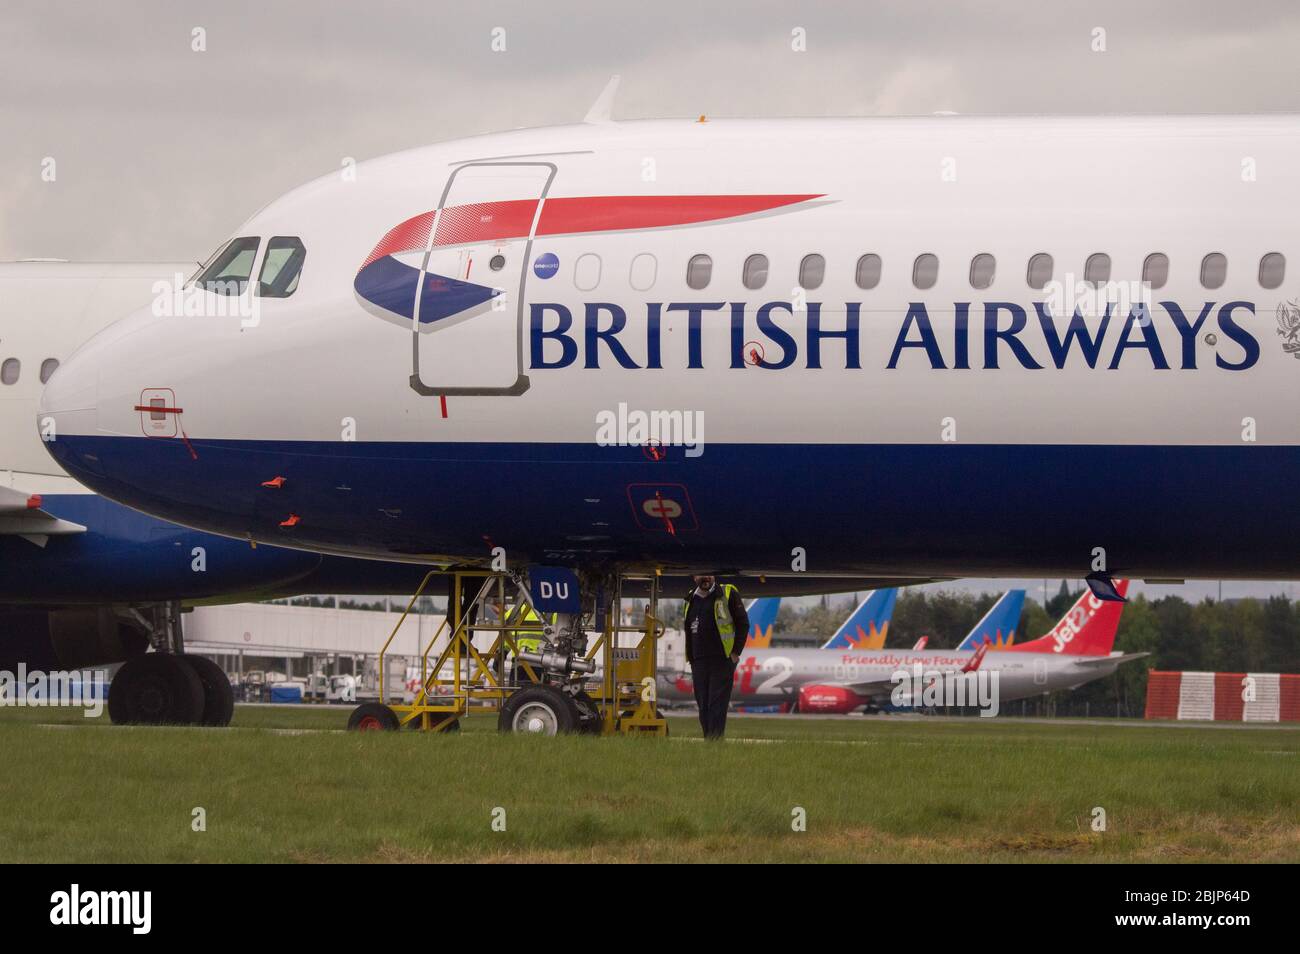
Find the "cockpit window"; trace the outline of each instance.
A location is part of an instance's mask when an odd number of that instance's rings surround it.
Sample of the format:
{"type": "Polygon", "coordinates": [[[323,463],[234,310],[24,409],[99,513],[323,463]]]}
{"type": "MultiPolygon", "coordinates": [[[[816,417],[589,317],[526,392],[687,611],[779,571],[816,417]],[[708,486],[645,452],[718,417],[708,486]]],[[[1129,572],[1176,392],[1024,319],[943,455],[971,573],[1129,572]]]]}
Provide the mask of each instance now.
{"type": "Polygon", "coordinates": [[[287,298],[296,291],[305,257],[305,247],[298,237],[277,236],[270,239],[260,273],[258,295],[268,298],[287,298]]]}
{"type": "Polygon", "coordinates": [[[232,240],[213,257],[197,278],[197,284],[206,290],[218,294],[233,296],[243,294],[247,287],[260,241],[259,237],[240,237],[232,240]]]}

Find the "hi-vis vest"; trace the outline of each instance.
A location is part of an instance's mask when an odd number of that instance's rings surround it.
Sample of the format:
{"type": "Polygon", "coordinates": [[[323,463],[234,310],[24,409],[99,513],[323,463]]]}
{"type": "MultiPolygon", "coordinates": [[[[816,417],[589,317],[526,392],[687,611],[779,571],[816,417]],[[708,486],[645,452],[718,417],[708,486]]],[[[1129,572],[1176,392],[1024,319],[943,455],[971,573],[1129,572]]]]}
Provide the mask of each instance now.
{"type": "Polygon", "coordinates": [[[722,593],[714,601],[714,617],[721,640],[725,656],[731,657],[735,640],[735,631],[734,622],[729,605],[732,594],[736,591],[736,586],[729,584],[721,584],[722,593]]]}
{"type": "MultiPolygon", "coordinates": [[[[517,650],[523,652],[538,652],[544,642],[541,634],[533,631],[516,631],[514,633],[514,640],[517,650]]],[[[517,621],[528,623],[540,622],[540,619],[531,606],[524,604],[513,610],[507,618],[507,622],[517,621]]],[[[551,623],[555,623],[555,614],[552,614],[551,623]]]]}

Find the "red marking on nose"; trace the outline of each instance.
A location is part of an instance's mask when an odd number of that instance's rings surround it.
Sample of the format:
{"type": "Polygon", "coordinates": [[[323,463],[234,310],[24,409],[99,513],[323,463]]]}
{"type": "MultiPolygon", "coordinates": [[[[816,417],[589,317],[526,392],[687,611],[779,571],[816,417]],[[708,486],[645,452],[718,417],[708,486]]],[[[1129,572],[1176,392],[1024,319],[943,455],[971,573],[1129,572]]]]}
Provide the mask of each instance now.
{"type": "Polygon", "coordinates": [[[670,517],[668,515],[668,509],[660,491],[656,491],[655,496],[657,502],[655,509],[662,518],[665,524],[667,532],[671,535],[675,537],[675,528],[670,517]]]}

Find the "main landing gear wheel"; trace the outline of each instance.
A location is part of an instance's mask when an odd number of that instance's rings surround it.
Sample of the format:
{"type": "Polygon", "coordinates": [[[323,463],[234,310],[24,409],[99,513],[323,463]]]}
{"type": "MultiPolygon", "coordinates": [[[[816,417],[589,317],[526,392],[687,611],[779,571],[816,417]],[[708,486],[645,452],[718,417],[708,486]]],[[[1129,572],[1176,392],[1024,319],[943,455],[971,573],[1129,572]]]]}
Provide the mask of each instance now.
{"type": "Polygon", "coordinates": [[[498,729],[503,732],[552,736],[574,732],[580,728],[581,717],[578,707],[570,695],[549,685],[532,685],[514,691],[502,706],[499,718],[498,729]]]}
{"type": "Polygon", "coordinates": [[[194,668],[175,655],[162,653],[151,653],[130,659],[117,671],[110,688],[108,709],[114,724],[193,724],[200,722],[205,710],[205,695],[204,686],[194,668]]]}
{"type": "Polygon", "coordinates": [[[399,720],[396,714],[386,705],[378,703],[363,703],[356,708],[349,717],[347,729],[357,731],[390,731],[399,729],[399,720]]]}
{"type": "Polygon", "coordinates": [[[229,679],[223,669],[210,659],[197,655],[186,654],[175,658],[194,671],[202,686],[204,699],[201,714],[197,724],[208,726],[228,726],[233,716],[234,704],[234,694],[229,679]]]}

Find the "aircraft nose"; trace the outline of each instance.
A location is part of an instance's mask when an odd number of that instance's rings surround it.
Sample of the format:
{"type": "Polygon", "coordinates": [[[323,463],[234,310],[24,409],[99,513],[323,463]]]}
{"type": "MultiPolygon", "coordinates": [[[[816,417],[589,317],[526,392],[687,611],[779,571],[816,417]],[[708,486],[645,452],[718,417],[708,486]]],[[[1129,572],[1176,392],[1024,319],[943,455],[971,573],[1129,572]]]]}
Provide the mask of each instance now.
{"type": "Polygon", "coordinates": [[[102,419],[106,382],[116,389],[120,378],[130,376],[136,369],[128,339],[139,321],[134,314],[105,328],[63,360],[44,386],[37,408],[37,429],[46,449],[64,470],[94,489],[99,469],[96,445],[102,435],[121,429],[122,421],[112,422],[112,428],[102,419]]]}
{"type": "Polygon", "coordinates": [[[47,447],[58,440],[60,434],[94,433],[98,428],[98,373],[93,356],[86,354],[87,349],[81,349],[63,361],[44,386],[38,405],[37,424],[39,432],[47,447]]]}

